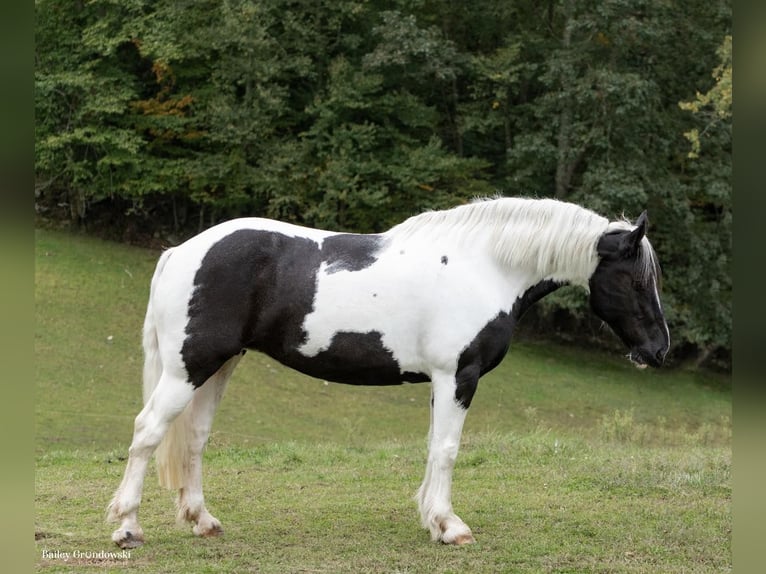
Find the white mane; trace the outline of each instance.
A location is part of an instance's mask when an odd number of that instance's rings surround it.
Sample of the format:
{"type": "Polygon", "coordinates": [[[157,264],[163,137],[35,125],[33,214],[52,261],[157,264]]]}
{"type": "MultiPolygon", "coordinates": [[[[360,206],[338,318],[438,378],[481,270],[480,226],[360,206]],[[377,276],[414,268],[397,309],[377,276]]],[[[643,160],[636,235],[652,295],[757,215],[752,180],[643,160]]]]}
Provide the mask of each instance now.
{"type": "MultiPolygon", "coordinates": [[[[542,278],[564,281],[587,287],[589,279],[598,265],[597,244],[600,237],[607,232],[620,229],[633,229],[628,221],[612,221],[578,205],[551,199],[501,198],[480,201],[443,211],[427,212],[410,218],[386,232],[393,239],[406,239],[419,237],[435,239],[440,236],[464,243],[486,238],[498,261],[505,266],[526,268],[542,278]]],[[[640,257],[646,270],[640,274],[644,277],[654,259],[648,241],[643,241],[643,251],[648,251],[650,257],[640,257]]]]}

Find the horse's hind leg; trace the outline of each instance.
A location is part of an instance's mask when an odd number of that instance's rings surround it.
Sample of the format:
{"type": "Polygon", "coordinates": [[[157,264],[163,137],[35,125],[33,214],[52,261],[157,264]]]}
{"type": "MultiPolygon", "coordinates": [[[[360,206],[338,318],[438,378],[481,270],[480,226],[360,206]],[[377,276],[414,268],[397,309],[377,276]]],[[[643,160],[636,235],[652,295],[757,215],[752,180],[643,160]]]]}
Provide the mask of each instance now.
{"type": "Polygon", "coordinates": [[[194,523],[193,534],[200,536],[217,536],[223,532],[220,521],[210,514],[205,507],[202,484],[202,454],[210,432],[215,412],[223,395],[227,382],[242,355],[236,355],[226,363],[196,391],[190,405],[182,416],[189,416],[188,463],[182,485],[179,489],[178,502],[178,519],[194,523]]]}
{"type": "Polygon", "coordinates": [[[163,438],[172,422],[184,409],[193,397],[193,387],[182,377],[174,376],[166,371],[162,375],[156,388],[135,420],[133,437],[129,452],[128,462],[123,479],[108,508],[107,520],[120,522],[120,527],[112,533],[112,540],[122,548],[133,548],[143,544],[143,532],[138,522],[138,513],[146,470],[150,457],[163,438]]]}

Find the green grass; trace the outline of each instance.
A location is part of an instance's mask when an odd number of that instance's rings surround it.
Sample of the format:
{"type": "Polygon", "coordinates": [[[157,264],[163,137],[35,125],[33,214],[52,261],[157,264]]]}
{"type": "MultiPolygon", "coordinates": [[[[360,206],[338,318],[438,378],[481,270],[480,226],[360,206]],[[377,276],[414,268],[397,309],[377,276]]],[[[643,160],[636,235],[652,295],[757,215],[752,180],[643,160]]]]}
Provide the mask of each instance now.
{"type": "Polygon", "coordinates": [[[43,558],[43,552],[117,552],[108,540],[113,526],[103,523],[103,510],[121,477],[134,416],[140,408],[140,331],[149,282],[158,253],[63,233],[38,230],[36,242],[36,564],[41,572],[78,572],[84,568],[160,572],[242,572],[718,572],[730,570],[731,398],[726,377],[687,371],[638,371],[618,356],[517,340],[504,363],[482,380],[469,413],[455,475],[454,502],[457,511],[473,529],[479,544],[462,549],[433,544],[420,526],[412,497],[423,476],[428,418],[429,385],[365,388],[328,384],[283,368],[265,356],[250,352],[237,369],[217,415],[206,456],[205,483],[209,509],[223,522],[226,533],[222,539],[200,540],[174,525],[172,496],[148,476],[141,516],[148,543],[124,561],[92,557],[43,558]]]}
{"type": "MultiPolygon", "coordinates": [[[[423,447],[412,443],[380,443],[359,449],[336,444],[280,443],[272,446],[210,449],[207,457],[206,484],[210,510],[224,520],[225,537],[200,541],[173,523],[172,495],[148,480],[141,515],[148,544],[130,553],[129,567],[162,572],[184,571],[184,564],[195,564],[194,571],[227,572],[492,572],[496,571],[561,572],[721,572],[729,568],[729,456],[725,448],[638,448],[616,444],[592,446],[581,440],[556,439],[548,431],[521,435],[468,435],[456,472],[455,507],[473,528],[479,544],[457,549],[431,543],[426,532],[420,529],[411,497],[422,475],[423,447]]],[[[111,528],[101,523],[101,503],[119,481],[124,464],[112,454],[55,451],[38,459],[38,549],[112,551],[108,538],[111,528]]],[[[44,571],[68,571],[60,561],[39,561],[44,571]]]]}

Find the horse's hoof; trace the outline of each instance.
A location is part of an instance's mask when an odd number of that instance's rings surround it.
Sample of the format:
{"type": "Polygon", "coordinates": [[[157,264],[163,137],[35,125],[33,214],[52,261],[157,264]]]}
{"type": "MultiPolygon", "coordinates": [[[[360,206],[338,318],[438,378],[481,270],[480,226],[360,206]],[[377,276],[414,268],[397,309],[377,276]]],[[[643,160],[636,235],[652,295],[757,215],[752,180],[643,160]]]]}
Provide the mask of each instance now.
{"type": "Polygon", "coordinates": [[[124,549],[133,549],[141,546],[144,542],[143,532],[137,531],[129,531],[118,529],[112,535],[112,539],[119,548],[124,549]]]}
{"type": "Polygon", "coordinates": [[[457,546],[460,546],[470,544],[474,544],[476,541],[472,534],[468,533],[469,534],[464,534],[456,536],[454,540],[451,543],[457,546]]]}
{"type": "Polygon", "coordinates": [[[220,523],[217,521],[213,523],[203,527],[199,525],[195,525],[193,528],[193,533],[197,536],[209,538],[210,537],[215,537],[222,536],[224,532],[222,527],[220,523]]]}
{"type": "MultiPolygon", "coordinates": [[[[470,529],[466,525],[462,523],[458,525],[454,524],[442,529],[441,540],[444,543],[459,546],[475,543],[475,540],[470,529]]],[[[442,526],[447,526],[443,524],[442,526]]]]}

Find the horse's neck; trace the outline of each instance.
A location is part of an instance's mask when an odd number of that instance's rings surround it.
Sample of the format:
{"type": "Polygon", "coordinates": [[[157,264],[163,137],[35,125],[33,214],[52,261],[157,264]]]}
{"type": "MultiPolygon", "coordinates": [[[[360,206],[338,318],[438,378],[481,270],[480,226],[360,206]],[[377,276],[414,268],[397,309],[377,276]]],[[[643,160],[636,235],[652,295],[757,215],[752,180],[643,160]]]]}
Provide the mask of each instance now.
{"type": "Polygon", "coordinates": [[[526,274],[536,280],[550,279],[560,283],[569,283],[586,286],[597,264],[596,242],[608,225],[608,220],[576,205],[552,200],[535,200],[507,198],[468,205],[446,211],[425,213],[407,220],[389,232],[396,241],[407,242],[411,241],[442,245],[452,245],[476,253],[488,253],[507,273],[526,274]]]}
{"type": "MultiPolygon", "coordinates": [[[[518,241],[524,245],[508,246],[501,241],[496,244],[494,251],[495,258],[500,266],[510,273],[525,271],[534,281],[551,280],[561,284],[571,284],[587,287],[588,282],[597,265],[596,257],[591,258],[583,256],[579,250],[569,249],[572,245],[563,244],[554,251],[549,244],[540,244],[534,241],[518,241]]],[[[512,238],[504,243],[512,243],[519,240],[512,238]]]]}

